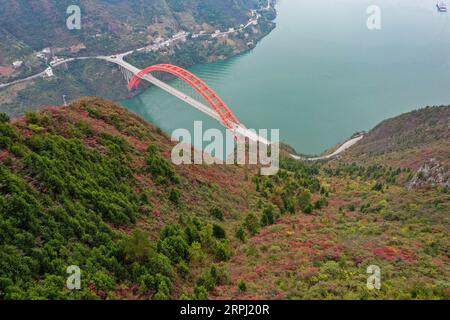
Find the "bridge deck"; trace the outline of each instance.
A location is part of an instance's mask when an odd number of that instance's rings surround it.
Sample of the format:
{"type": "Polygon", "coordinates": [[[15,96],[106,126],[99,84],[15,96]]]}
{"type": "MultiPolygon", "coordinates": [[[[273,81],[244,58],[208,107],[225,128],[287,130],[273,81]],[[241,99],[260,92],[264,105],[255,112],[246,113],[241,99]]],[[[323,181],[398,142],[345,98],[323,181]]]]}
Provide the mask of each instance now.
{"type": "MultiPolygon", "coordinates": [[[[207,115],[216,120],[220,123],[222,123],[220,116],[214,110],[202,103],[171,86],[164,82],[156,78],[150,74],[145,74],[147,75],[142,76],[142,79],[147,81],[158,87],[181,100],[207,115]]],[[[252,141],[259,142],[269,145],[271,143],[266,139],[257,135],[255,131],[250,130],[241,124],[241,125],[235,127],[232,131],[236,134],[240,136],[246,137],[252,141]]],[[[138,75],[141,71],[140,69],[130,64],[123,60],[122,56],[117,56],[116,58],[108,57],[102,57],[102,59],[116,64],[126,69],[135,75],[138,75]]]]}

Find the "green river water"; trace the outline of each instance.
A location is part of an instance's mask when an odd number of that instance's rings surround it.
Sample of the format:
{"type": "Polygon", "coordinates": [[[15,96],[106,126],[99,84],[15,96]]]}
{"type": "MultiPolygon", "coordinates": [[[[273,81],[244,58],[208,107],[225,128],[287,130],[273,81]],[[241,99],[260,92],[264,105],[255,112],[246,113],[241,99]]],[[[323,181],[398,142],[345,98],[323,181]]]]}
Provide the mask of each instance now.
{"type": "MultiPolygon", "coordinates": [[[[280,128],[280,139],[303,153],[316,154],[346,139],[356,131],[369,130],[383,119],[427,105],[450,104],[450,13],[438,13],[435,0],[279,0],[277,6],[278,15],[276,29],[261,41],[255,49],[243,55],[224,61],[191,67],[190,71],[199,76],[217,92],[233,111],[240,121],[249,128],[280,128]],[[366,25],[368,5],[378,5],[381,10],[381,30],[369,30],[366,25]]],[[[222,126],[196,110],[157,88],[153,87],[139,96],[123,102],[123,105],[160,127],[169,134],[176,128],[193,129],[193,120],[203,120],[205,128],[222,126]]]]}

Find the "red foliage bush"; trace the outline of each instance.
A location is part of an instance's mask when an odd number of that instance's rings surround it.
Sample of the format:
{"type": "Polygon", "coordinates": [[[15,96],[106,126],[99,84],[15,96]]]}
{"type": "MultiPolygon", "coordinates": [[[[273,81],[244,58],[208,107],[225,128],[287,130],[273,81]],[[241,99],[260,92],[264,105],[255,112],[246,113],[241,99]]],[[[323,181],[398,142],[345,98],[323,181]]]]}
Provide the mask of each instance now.
{"type": "Polygon", "coordinates": [[[407,250],[398,249],[393,247],[387,246],[373,250],[373,254],[376,256],[388,261],[403,260],[403,261],[408,263],[412,263],[416,262],[416,260],[413,255],[406,251],[407,250]]]}

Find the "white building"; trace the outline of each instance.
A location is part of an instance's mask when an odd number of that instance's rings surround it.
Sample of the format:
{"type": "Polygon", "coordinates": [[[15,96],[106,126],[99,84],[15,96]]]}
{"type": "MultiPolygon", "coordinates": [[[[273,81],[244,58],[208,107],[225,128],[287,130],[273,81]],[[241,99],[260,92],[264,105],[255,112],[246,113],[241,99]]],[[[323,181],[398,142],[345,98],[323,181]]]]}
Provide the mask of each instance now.
{"type": "Polygon", "coordinates": [[[164,43],[164,39],[161,37],[156,37],[158,38],[154,39],[154,43],[158,45],[162,43],[163,41],[164,43]]]}
{"type": "Polygon", "coordinates": [[[51,67],[48,67],[45,71],[45,76],[50,78],[51,77],[55,76],[54,75],[53,70],[51,67]]]}
{"type": "Polygon", "coordinates": [[[14,61],[13,63],[13,67],[17,69],[18,68],[19,68],[23,65],[23,61],[19,60],[18,61],[14,61]]]}
{"type": "Polygon", "coordinates": [[[216,30],[211,36],[213,38],[215,38],[219,36],[221,31],[220,30],[216,30]]]}
{"type": "Polygon", "coordinates": [[[185,37],[189,34],[188,33],[184,31],[180,31],[182,32],[179,32],[173,35],[172,38],[180,38],[185,37]]]}

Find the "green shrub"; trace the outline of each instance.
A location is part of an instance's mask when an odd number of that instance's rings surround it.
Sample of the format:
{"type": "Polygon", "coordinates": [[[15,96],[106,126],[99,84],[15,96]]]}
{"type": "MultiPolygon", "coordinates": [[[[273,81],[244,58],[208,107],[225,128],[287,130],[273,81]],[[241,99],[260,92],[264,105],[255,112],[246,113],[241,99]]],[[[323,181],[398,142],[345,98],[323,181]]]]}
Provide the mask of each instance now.
{"type": "Polygon", "coordinates": [[[35,112],[26,112],[25,115],[25,117],[28,123],[34,124],[38,124],[39,122],[39,118],[37,113],[35,112]]]}
{"type": "Polygon", "coordinates": [[[201,228],[199,235],[200,235],[200,242],[202,247],[205,248],[211,248],[212,250],[215,240],[214,242],[213,233],[213,228],[211,224],[208,224],[201,228]]]}
{"type": "Polygon", "coordinates": [[[216,258],[220,261],[226,261],[230,259],[232,252],[231,254],[231,249],[228,242],[226,241],[217,242],[217,243],[215,247],[215,254],[216,258]]]}
{"type": "Polygon", "coordinates": [[[310,204],[311,198],[311,192],[307,189],[303,189],[305,190],[302,190],[298,198],[298,205],[301,207],[299,208],[303,208],[310,204]]]}
{"type": "Polygon", "coordinates": [[[126,259],[133,262],[139,262],[143,263],[147,260],[150,253],[151,248],[151,244],[146,234],[139,230],[135,230],[130,238],[126,239],[123,243],[124,251],[126,259]]]}
{"type": "Polygon", "coordinates": [[[365,203],[367,204],[362,204],[360,208],[360,210],[362,213],[366,213],[369,209],[371,205],[369,204],[371,203],[365,203]]]}
{"type": "Polygon", "coordinates": [[[179,296],[179,300],[183,301],[187,300],[191,300],[191,298],[188,293],[183,293],[179,296]]]}
{"type": "Polygon", "coordinates": [[[6,123],[10,121],[10,119],[8,115],[4,113],[0,113],[0,123],[6,123]]]}
{"type": "Polygon", "coordinates": [[[226,237],[226,233],[224,229],[220,226],[216,224],[214,224],[213,227],[213,236],[218,239],[225,239],[226,237]]]}
{"type": "Polygon", "coordinates": [[[177,269],[178,271],[184,278],[188,276],[190,272],[189,266],[186,262],[182,261],[180,261],[177,266],[177,269]]]}
{"type": "Polygon", "coordinates": [[[321,197],[321,198],[317,200],[314,204],[314,209],[318,209],[319,210],[328,205],[328,202],[326,198],[325,197],[321,197]]]}
{"type": "Polygon", "coordinates": [[[312,212],[313,208],[312,203],[311,205],[310,203],[302,207],[302,212],[306,214],[310,214],[312,212]]]}
{"type": "Polygon", "coordinates": [[[201,286],[196,286],[194,289],[194,291],[192,299],[195,300],[207,300],[208,298],[208,292],[205,287],[201,286]]]}
{"type": "Polygon", "coordinates": [[[159,184],[166,184],[170,182],[179,183],[179,178],[176,174],[170,163],[160,155],[155,146],[151,145],[148,149],[148,152],[151,154],[147,160],[147,164],[150,172],[155,180],[159,184]]]}
{"type": "Polygon", "coordinates": [[[243,227],[241,225],[236,231],[236,235],[235,233],[236,238],[237,238],[243,242],[247,241],[246,240],[246,233],[243,227]]]}
{"type": "Polygon", "coordinates": [[[170,279],[166,277],[159,274],[157,274],[155,278],[156,286],[157,291],[153,298],[155,300],[168,300],[170,297],[170,293],[171,283],[170,279]]]}
{"type": "Polygon", "coordinates": [[[179,190],[175,188],[172,188],[169,195],[169,199],[172,203],[176,205],[180,205],[181,194],[179,190]]]}
{"type": "Polygon", "coordinates": [[[210,210],[211,217],[212,216],[217,219],[221,221],[225,220],[224,219],[224,214],[222,209],[215,207],[210,210]]]}
{"type": "Polygon", "coordinates": [[[258,231],[260,227],[260,225],[257,216],[253,213],[249,213],[246,217],[244,221],[244,225],[251,235],[255,235],[258,231]]]}
{"type": "Polygon", "coordinates": [[[139,281],[140,291],[143,293],[145,293],[155,288],[155,277],[149,274],[144,274],[139,277],[139,281]]]}
{"type": "Polygon", "coordinates": [[[193,242],[190,247],[189,250],[189,257],[190,261],[200,263],[204,262],[206,255],[205,251],[202,248],[200,243],[198,242],[193,242]]]}
{"type": "Polygon", "coordinates": [[[240,280],[238,283],[238,288],[239,292],[246,292],[247,290],[247,286],[245,281],[244,280],[240,280]]]}
{"type": "Polygon", "coordinates": [[[231,282],[231,277],[229,273],[226,269],[225,267],[217,267],[219,266],[213,264],[210,269],[210,274],[215,280],[215,282],[216,286],[230,284],[231,282]]]}
{"type": "Polygon", "coordinates": [[[338,262],[334,261],[328,261],[322,265],[320,269],[321,272],[327,274],[332,277],[334,278],[338,276],[340,274],[341,270],[341,269],[338,262]]]}
{"type": "Polygon", "coordinates": [[[185,237],[189,245],[190,245],[195,242],[200,242],[200,235],[201,225],[196,225],[192,223],[191,223],[187,225],[184,230],[185,237]]]}
{"type": "Polygon", "coordinates": [[[11,138],[3,136],[0,136],[0,149],[10,149],[10,147],[12,142],[11,138]]]}
{"type": "Polygon", "coordinates": [[[206,289],[209,292],[213,291],[216,285],[215,280],[210,274],[211,273],[207,272],[197,279],[197,287],[202,287],[206,289]]]}
{"type": "Polygon", "coordinates": [[[95,285],[96,289],[106,292],[108,292],[112,291],[115,287],[116,282],[114,278],[110,275],[104,272],[98,271],[93,275],[91,279],[95,285]]]}
{"type": "Polygon", "coordinates": [[[125,256],[125,260],[130,263],[137,263],[146,267],[148,272],[155,274],[160,274],[172,278],[175,276],[169,257],[157,251],[157,245],[156,245],[148,240],[148,236],[142,232],[137,230],[133,232],[131,237],[123,241],[123,251],[125,256]]]}
{"type": "Polygon", "coordinates": [[[18,135],[19,136],[17,131],[12,125],[5,123],[0,122],[0,136],[11,137],[9,138],[17,139],[18,135]]]}
{"type": "Polygon", "coordinates": [[[265,208],[263,211],[261,219],[261,226],[266,226],[274,224],[275,220],[272,206],[268,208],[265,208]]]}
{"type": "Polygon", "coordinates": [[[170,259],[174,263],[178,263],[182,261],[189,261],[189,246],[186,241],[184,237],[180,234],[181,235],[173,235],[160,240],[157,245],[158,251],[162,253],[170,259]]]}
{"type": "Polygon", "coordinates": [[[383,184],[381,182],[377,182],[372,189],[372,190],[377,191],[381,191],[379,192],[383,191],[383,184]]]}
{"type": "Polygon", "coordinates": [[[221,285],[230,284],[230,275],[225,268],[221,268],[213,264],[209,270],[204,273],[198,278],[196,283],[198,287],[203,287],[209,292],[213,291],[216,286],[221,285]]]}

